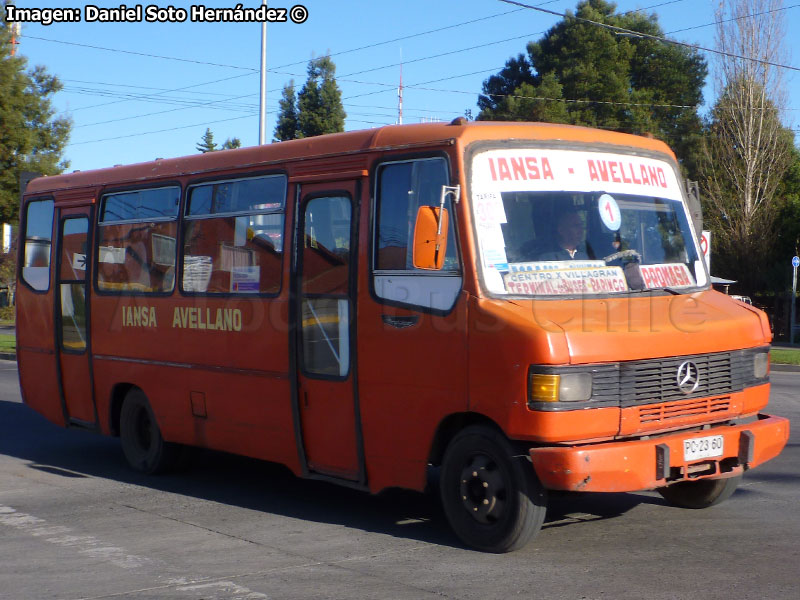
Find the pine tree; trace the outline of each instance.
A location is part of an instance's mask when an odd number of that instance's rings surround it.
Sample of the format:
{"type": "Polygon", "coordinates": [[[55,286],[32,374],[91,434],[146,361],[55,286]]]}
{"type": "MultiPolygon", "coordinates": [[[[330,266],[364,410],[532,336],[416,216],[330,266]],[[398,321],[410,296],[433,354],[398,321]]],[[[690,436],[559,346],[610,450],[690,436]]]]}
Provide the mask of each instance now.
{"type": "Polygon", "coordinates": [[[346,116],[341,99],[341,92],[335,79],[335,65],[329,56],[310,60],[307,68],[308,78],[300,92],[296,96],[293,79],[283,89],[277,124],[274,133],[274,141],[282,141],[344,131],[344,125],[346,116]]]}
{"type": "Polygon", "coordinates": [[[240,138],[234,137],[232,138],[227,138],[225,142],[222,144],[221,149],[224,150],[240,148],[242,145],[240,138]]]}
{"type": "Polygon", "coordinates": [[[201,139],[201,142],[196,145],[196,148],[199,152],[204,153],[213,152],[217,150],[217,146],[213,138],[213,134],[209,127],[207,128],[204,135],[201,139]]]}
{"type": "Polygon", "coordinates": [[[279,102],[280,109],[277,123],[274,134],[275,141],[282,141],[300,138],[297,108],[297,102],[294,85],[294,80],[290,80],[289,84],[284,86],[281,99],[279,102]]]}
{"type": "Polygon", "coordinates": [[[346,116],[341,99],[341,92],[335,79],[335,66],[330,57],[324,56],[310,61],[307,69],[308,75],[306,83],[298,95],[298,120],[301,137],[310,137],[324,134],[344,131],[344,124],[346,116]]]}
{"type": "Polygon", "coordinates": [[[72,124],[69,118],[57,117],[51,103],[52,96],[63,88],[57,77],[50,75],[42,65],[26,70],[27,62],[25,58],[18,55],[11,57],[10,31],[4,22],[0,28],[0,221],[12,222],[18,220],[19,202],[19,178],[21,172],[28,171],[49,175],[61,173],[70,164],[62,158],[72,124]]]}

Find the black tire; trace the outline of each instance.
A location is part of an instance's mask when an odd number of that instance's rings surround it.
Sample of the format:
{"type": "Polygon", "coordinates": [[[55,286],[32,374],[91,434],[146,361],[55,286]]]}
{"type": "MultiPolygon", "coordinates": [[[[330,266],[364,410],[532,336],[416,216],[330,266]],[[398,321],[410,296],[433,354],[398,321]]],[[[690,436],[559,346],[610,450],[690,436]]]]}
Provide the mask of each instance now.
{"type": "Polygon", "coordinates": [[[162,473],[168,471],[175,465],[180,453],[180,445],[166,443],[160,432],[154,415],[145,394],[140,389],[132,389],[127,394],[123,402],[120,418],[120,437],[124,454],[129,464],[134,470],[148,474],[162,473]]]}
{"type": "Polygon", "coordinates": [[[669,504],[682,508],[697,509],[706,508],[720,503],[729,498],[734,492],[742,479],[741,475],[723,479],[706,479],[694,481],[686,481],[656,489],[669,504]]]}
{"type": "Polygon", "coordinates": [[[440,481],[440,492],[444,511],[453,530],[464,543],[479,550],[496,553],[510,552],[526,545],[541,528],[546,513],[546,492],[536,477],[530,460],[523,456],[517,456],[508,440],[498,431],[482,426],[471,426],[458,433],[448,446],[443,459],[440,481]]]}

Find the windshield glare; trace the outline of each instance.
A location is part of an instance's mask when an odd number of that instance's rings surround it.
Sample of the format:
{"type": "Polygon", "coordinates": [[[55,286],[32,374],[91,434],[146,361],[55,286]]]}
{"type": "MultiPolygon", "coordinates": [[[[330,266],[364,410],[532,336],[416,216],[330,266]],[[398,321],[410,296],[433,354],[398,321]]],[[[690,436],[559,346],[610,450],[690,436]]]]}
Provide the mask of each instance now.
{"type": "Polygon", "coordinates": [[[624,293],[656,289],[687,290],[707,284],[706,273],[693,237],[674,171],[668,163],[648,158],[562,150],[495,150],[477,154],[473,160],[472,201],[485,283],[492,293],[519,295],[591,295],[624,293]]]}

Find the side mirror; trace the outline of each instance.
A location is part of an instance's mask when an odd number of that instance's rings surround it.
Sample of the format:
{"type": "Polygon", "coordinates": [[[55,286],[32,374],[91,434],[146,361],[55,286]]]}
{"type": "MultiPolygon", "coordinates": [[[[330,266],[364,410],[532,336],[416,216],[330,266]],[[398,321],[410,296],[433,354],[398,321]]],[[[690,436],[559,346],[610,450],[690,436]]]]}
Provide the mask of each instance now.
{"type": "Polygon", "coordinates": [[[449,221],[449,215],[447,209],[438,207],[422,206],[418,209],[414,233],[413,252],[412,256],[414,268],[429,270],[439,270],[443,268],[447,245],[449,221]]]}

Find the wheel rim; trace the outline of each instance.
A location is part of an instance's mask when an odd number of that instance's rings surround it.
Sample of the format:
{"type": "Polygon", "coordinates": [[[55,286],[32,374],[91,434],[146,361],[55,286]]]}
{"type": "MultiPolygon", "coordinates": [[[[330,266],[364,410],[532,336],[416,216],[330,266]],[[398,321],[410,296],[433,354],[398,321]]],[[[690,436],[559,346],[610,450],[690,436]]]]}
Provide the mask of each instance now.
{"type": "Polygon", "coordinates": [[[505,479],[498,465],[491,457],[484,454],[473,454],[461,470],[460,487],[460,494],[464,508],[477,521],[484,524],[493,524],[501,519],[506,509],[507,497],[507,487],[505,479]]]}

